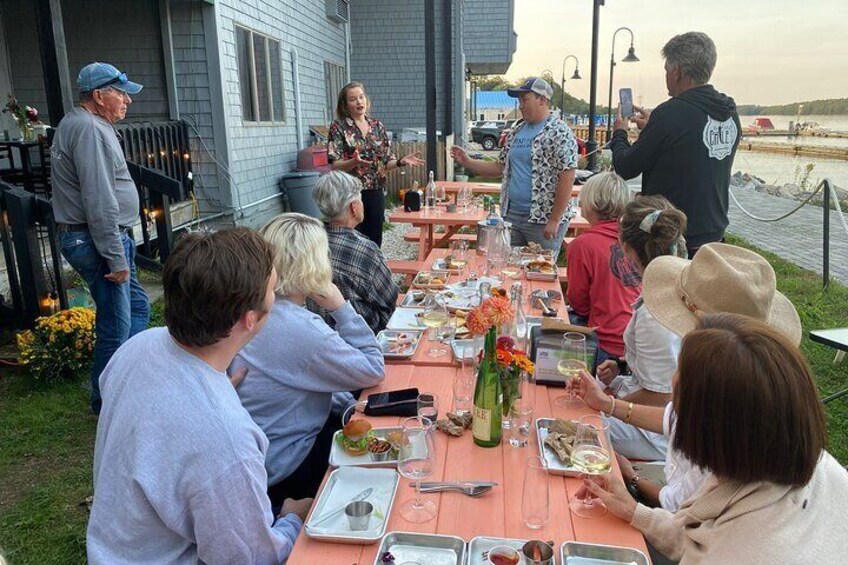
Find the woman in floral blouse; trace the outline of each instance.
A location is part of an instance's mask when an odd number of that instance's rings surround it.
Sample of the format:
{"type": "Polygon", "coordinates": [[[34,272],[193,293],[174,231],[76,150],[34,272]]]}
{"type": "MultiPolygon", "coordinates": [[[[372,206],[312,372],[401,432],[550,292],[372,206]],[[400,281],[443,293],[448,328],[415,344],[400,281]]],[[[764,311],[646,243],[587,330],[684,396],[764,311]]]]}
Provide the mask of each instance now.
{"type": "Polygon", "coordinates": [[[424,164],[417,151],[399,159],[392,155],[385,127],[381,122],[366,115],[370,105],[362,83],[352,82],[341,88],[337,103],[337,119],[330,125],[328,139],[328,155],[334,169],[343,171],[353,175],[363,182],[362,198],[364,206],[364,221],[356,228],[376,244],[381,245],[385,206],[384,193],[387,171],[408,165],[419,166],[424,164]]]}

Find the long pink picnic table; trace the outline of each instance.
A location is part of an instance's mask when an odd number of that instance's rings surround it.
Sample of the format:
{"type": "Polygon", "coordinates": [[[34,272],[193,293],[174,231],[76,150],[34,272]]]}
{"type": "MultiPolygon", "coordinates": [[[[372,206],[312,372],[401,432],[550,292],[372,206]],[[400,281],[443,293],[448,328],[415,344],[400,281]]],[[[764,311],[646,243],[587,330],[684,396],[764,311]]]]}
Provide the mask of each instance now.
{"type": "MultiPolygon", "coordinates": [[[[470,431],[466,431],[461,438],[450,437],[438,431],[436,435],[437,459],[435,470],[427,480],[439,481],[476,480],[497,482],[498,486],[482,497],[470,498],[458,493],[425,494],[437,504],[437,517],[421,525],[404,521],[397,508],[415,495],[406,478],[401,479],[386,531],[422,532],[458,536],[468,541],[477,536],[554,540],[557,547],[564,541],[570,540],[634,548],[648,555],[643,535],[628,524],[611,514],[599,519],[585,519],[571,514],[568,504],[568,498],[574,496],[580,485],[580,479],[548,474],[550,494],[550,518],[546,526],[539,530],[530,530],[522,523],[521,504],[526,458],[538,454],[536,433],[532,432],[527,447],[512,447],[506,442],[495,448],[479,448],[473,442],[470,431]]],[[[436,394],[446,411],[452,397],[452,383],[458,368],[406,365],[388,365],[384,382],[363,394],[412,387],[436,394]]],[[[374,561],[379,544],[363,545],[329,543],[313,540],[301,531],[288,563],[297,564],[371,565],[374,561]]],[[[574,419],[593,412],[583,404],[575,408],[555,406],[554,399],[563,393],[563,389],[534,386],[534,417],[555,417],[574,419]]],[[[394,417],[374,417],[369,419],[375,427],[397,426],[402,418],[394,417]]],[[[616,465],[613,472],[621,473],[616,465]]]]}

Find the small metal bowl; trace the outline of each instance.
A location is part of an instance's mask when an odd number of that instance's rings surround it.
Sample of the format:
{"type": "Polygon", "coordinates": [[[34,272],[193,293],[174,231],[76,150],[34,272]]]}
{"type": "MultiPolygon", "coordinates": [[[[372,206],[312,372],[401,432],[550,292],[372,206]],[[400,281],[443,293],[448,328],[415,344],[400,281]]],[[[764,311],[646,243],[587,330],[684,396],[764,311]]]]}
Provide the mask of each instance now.
{"type": "Polygon", "coordinates": [[[351,530],[356,531],[362,531],[367,530],[374,508],[372,504],[366,501],[358,501],[349,503],[345,508],[345,511],[351,530]]]}
{"type": "Polygon", "coordinates": [[[371,450],[369,445],[368,451],[371,461],[376,462],[383,462],[387,461],[390,457],[392,450],[392,445],[390,442],[382,440],[378,440],[374,443],[387,446],[381,451],[375,452],[371,450]]]}
{"type": "Polygon", "coordinates": [[[530,540],[523,545],[522,551],[526,565],[550,565],[554,563],[553,558],[553,549],[549,543],[539,540],[530,540]],[[534,559],[534,549],[538,548],[538,553],[541,559],[534,559]]]}
{"type": "Polygon", "coordinates": [[[553,308],[553,303],[558,302],[562,300],[562,295],[560,292],[553,290],[536,290],[531,293],[531,304],[533,308],[540,309],[537,300],[542,300],[545,305],[549,308],[553,308]]]}

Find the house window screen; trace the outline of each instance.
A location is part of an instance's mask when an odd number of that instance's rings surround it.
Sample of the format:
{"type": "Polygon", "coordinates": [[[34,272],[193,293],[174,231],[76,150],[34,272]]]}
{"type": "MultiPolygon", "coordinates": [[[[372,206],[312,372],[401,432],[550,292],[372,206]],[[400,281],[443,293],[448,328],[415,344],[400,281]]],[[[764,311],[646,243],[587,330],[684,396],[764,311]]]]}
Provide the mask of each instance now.
{"type": "Polygon", "coordinates": [[[247,122],[285,122],[283,82],[280,43],[273,39],[248,29],[236,26],[236,46],[238,65],[240,96],[243,120],[247,122]]]}

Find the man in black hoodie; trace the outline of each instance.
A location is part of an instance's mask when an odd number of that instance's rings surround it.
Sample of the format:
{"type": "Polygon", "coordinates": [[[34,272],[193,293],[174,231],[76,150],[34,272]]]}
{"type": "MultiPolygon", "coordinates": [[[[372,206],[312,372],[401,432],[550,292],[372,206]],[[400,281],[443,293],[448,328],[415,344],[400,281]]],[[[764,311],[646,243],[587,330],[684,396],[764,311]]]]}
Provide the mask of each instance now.
{"type": "Polygon", "coordinates": [[[688,226],[686,237],[690,258],[701,245],[722,240],[728,221],[728,188],[733,160],[739,141],[741,128],[734,100],[718,91],[708,83],[716,63],[715,43],[704,33],[688,32],[674,37],[663,47],[662,54],[665,59],[666,82],[671,99],[661,104],[652,112],[637,108],[639,115],[633,118],[642,131],[637,141],[631,145],[627,137],[628,121],[618,114],[614,125],[615,131],[610,143],[615,171],[626,180],[642,174],[642,195],[664,195],[688,216],[688,226]]]}

